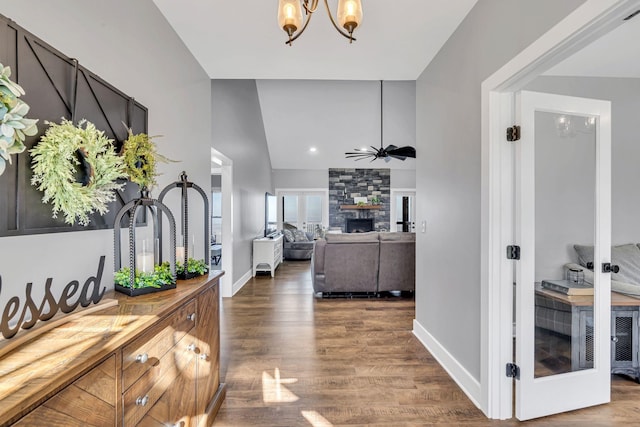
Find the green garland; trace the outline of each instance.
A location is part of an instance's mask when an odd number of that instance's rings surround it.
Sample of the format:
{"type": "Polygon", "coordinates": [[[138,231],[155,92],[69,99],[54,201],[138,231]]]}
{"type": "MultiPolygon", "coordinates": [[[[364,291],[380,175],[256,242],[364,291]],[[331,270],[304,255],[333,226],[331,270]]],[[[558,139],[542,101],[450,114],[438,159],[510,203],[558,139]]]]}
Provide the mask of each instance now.
{"type": "Polygon", "coordinates": [[[121,189],[125,184],[114,182],[120,178],[126,178],[122,160],[115,152],[111,141],[91,123],[83,120],[76,127],[69,120],[63,119],[61,124],[46,122],[50,126],[35,148],[31,149],[33,175],[30,183],[44,193],[42,199],[43,203],[53,202],[52,215],[54,219],[62,211],[66,223],[73,224],[77,221],[80,225],[88,225],[90,214],[97,212],[103,215],[108,211],[107,204],[115,200],[115,190],[121,189]],[[77,169],[83,166],[88,168],[88,179],[85,185],[76,181],[77,169]]]}
{"type": "Polygon", "coordinates": [[[10,67],[4,67],[0,62],[0,176],[4,172],[7,160],[11,165],[11,155],[23,152],[25,149],[24,141],[27,136],[33,136],[37,134],[37,119],[29,119],[24,116],[28,113],[30,107],[23,101],[19,97],[25,93],[22,87],[16,83],[10,80],[11,72],[10,67]]]}
{"type": "Polygon", "coordinates": [[[122,155],[126,169],[126,173],[131,181],[139,185],[143,189],[149,190],[157,184],[155,177],[158,175],[156,168],[157,161],[167,162],[171,161],[158,153],[152,137],[144,133],[134,135],[131,129],[128,129],[129,135],[122,147],[122,155]]]}

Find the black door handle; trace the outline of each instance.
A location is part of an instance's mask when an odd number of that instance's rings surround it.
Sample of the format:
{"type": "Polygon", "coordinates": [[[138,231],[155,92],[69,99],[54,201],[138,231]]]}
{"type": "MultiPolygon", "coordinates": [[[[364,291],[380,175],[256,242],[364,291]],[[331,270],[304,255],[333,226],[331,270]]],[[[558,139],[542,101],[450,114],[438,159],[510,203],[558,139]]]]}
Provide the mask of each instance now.
{"type": "Polygon", "coordinates": [[[617,273],[621,270],[620,269],[618,265],[612,265],[609,263],[603,263],[602,266],[602,272],[605,273],[617,273]]]}

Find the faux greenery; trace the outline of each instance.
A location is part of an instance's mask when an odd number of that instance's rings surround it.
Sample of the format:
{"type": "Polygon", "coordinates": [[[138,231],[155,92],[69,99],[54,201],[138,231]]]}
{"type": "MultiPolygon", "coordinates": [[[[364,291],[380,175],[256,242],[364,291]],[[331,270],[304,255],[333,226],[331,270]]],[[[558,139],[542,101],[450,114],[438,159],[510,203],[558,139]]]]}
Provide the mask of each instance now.
{"type": "MultiPolygon", "coordinates": [[[[200,275],[205,275],[208,271],[208,267],[204,260],[197,260],[192,258],[188,258],[187,263],[187,273],[196,273],[200,275]]],[[[184,267],[182,263],[177,263],[176,270],[177,274],[184,274],[184,267]]]]}
{"type": "Polygon", "coordinates": [[[4,67],[0,62],[0,175],[4,172],[7,160],[11,164],[11,154],[17,154],[25,151],[24,141],[27,136],[32,136],[37,134],[37,119],[29,119],[25,117],[28,112],[30,107],[23,101],[19,97],[25,93],[22,87],[16,83],[10,80],[11,72],[10,67],[4,67]]]}
{"type": "Polygon", "coordinates": [[[116,199],[114,191],[122,188],[124,184],[115,182],[119,178],[126,178],[122,158],[116,154],[110,139],[106,137],[102,131],[97,130],[93,124],[84,120],[75,126],[69,120],[63,119],[61,124],[46,122],[50,126],[35,148],[31,149],[33,177],[30,183],[45,193],[42,198],[43,203],[52,202],[52,215],[55,219],[59,212],[63,212],[65,222],[71,224],[77,222],[83,226],[89,223],[89,214],[97,212],[103,215],[109,210],[107,204],[116,199]],[[76,181],[77,169],[83,167],[79,153],[88,167],[88,178],[84,184],[76,181]]]}
{"type": "Polygon", "coordinates": [[[137,184],[143,189],[150,189],[157,184],[155,179],[158,174],[156,168],[157,161],[169,162],[169,159],[159,154],[152,137],[144,133],[134,135],[131,129],[128,129],[129,135],[123,145],[121,153],[125,163],[126,171],[131,181],[137,184]]]}
{"type": "MultiPolygon", "coordinates": [[[[170,268],[170,264],[167,262],[154,266],[154,273],[147,273],[136,270],[135,281],[133,285],[133,289],[146,288],[146,287],[161,288],[162,286],[174,283],[170,268]]],[[[128,288],[132,288],[129,281],[130,267],[123,267],[122,269],[114,273],[114,281],[117,285],[128,288]]]]}

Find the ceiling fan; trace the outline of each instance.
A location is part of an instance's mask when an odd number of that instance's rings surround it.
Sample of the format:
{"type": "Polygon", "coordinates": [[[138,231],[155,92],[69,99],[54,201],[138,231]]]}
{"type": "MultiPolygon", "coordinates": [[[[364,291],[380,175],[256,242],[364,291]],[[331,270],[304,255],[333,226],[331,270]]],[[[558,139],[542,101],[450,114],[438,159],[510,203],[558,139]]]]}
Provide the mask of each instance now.
{"type": "Polygon", "coordinates": [[[394,145],[389,145],[384,148],[383,141],[383,82],[381,79],[380,84],[380,97],[381,101],[380,122],[380,147],[378,148],[371,146],[371,149],[354,149],[354,151],[345,153],[346,158],[355,158],[356,161],[368,158],[371,158],[371,162],[377,159],[384,159],[385,162],[389,162],[393,158],[398,159],[403,161],[407,158],[416,158],[416,151],[414,147],[410,146],[406,146],[398,147],[394,145]]]}

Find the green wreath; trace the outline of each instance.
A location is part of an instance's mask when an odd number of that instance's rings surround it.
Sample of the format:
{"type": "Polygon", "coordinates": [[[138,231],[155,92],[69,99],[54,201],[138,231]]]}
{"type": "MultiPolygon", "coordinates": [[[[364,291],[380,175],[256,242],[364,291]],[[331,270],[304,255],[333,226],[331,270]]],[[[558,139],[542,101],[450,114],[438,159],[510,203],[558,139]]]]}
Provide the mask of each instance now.
{"type": "Polygon", "coordinates": [[[83,120],[75,127],[71,121],[64,119],[60,124],[45,122],[50,126],[38,144],[31,150],[33,175],[30,183],[44,193],[42,199],[43,203],[52,202],[52,216],[56,219],[59,212],[63,212],[65,222],[71,224],[77,223],[88,226],[90,214],[97,212],[103,215],[108,211],[107,204],[115,200],[115,191],[120,189],[125,185],[115,181],[120,178],[126,178],[122,159],[115,152],[112,141],[108,138],[91,123],[83,120]],[[76,178],[80,174],[81,182],[76,178]]]}
{"type": "Polygon", "coordinates": [[[167,163],[171,160],[159,154],[153,141],[153,137],[143,133],[134,135],[131,129],[128,129],[129,136],[123,144],[121,154],[124,160],[126,173],[131,181],[139,185],[142,190],[149,190],[157,184],[155,177],[159,175],[156,169],[157,161],[161,161],[167,163]]]}

